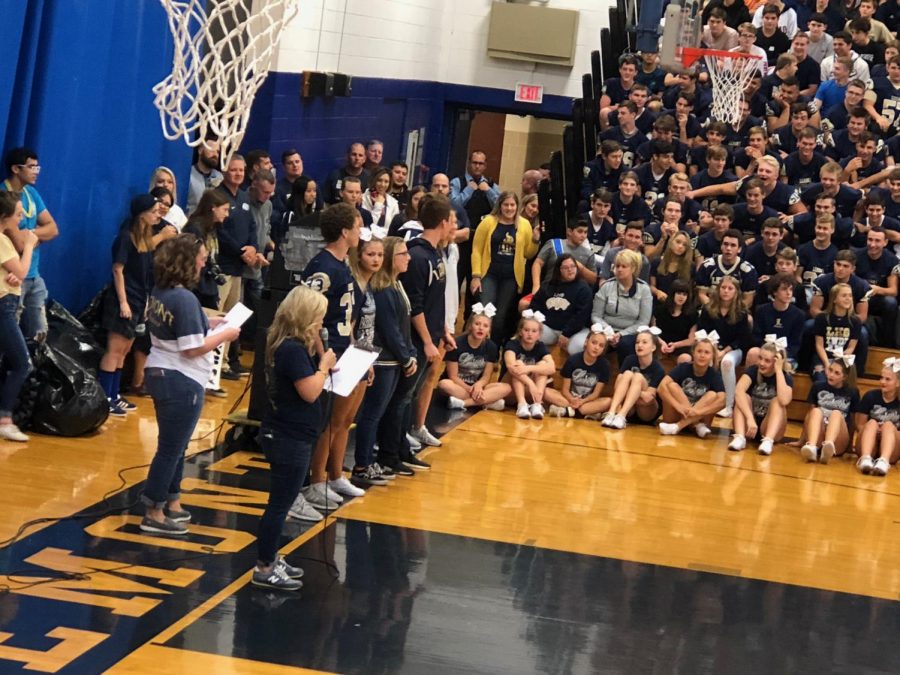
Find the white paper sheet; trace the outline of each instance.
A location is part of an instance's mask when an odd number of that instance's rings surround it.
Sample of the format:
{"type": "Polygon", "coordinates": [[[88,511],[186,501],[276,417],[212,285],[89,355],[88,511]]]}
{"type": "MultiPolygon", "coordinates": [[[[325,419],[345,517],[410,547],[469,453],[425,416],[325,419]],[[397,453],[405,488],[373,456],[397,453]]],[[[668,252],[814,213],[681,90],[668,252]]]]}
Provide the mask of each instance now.
{"type": "Polygon", "coordinates": [[[351,345],[344,353],[335,366],[335,370],[330,377],[326,379],[325,389],[331,391],[337,395],[345,397],[351,393],[375,361],[379,352],[363,350],[351,345]]]}
{"type": "Polygon", "coordinates": [[[240,328],[249,318],[254,313],[250,309],[243,304],[239,302],[222,318],[225,319],[210,332],[217,333],[226,328],[240,328]]]}

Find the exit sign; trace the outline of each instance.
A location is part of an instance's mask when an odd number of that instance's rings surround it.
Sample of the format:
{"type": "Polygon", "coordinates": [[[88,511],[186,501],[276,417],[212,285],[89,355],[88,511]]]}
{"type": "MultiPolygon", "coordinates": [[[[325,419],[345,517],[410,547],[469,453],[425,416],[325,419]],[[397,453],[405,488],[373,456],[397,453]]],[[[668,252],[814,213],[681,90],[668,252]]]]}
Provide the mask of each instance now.
{"type": "Polygon", "coordinates": [[[543,96],[543,86],[523,83],[517,83],[515,91],[515,101],[518,102],[541,104],[543,96]]]}

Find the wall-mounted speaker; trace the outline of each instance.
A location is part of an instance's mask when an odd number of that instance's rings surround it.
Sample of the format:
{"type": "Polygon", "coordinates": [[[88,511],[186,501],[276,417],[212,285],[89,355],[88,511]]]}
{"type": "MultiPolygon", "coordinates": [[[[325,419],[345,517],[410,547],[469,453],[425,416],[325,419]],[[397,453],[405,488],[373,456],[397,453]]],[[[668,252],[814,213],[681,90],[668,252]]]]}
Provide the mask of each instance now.
{"type": "Polygon", "coordinates": [[[322,96],[329,97],[337,96],[344,97],[351,95],[352,87],[352,76],[340,73],[324,73],[304,70],[303,75],[301,96],[305,98],[322,96]]]}

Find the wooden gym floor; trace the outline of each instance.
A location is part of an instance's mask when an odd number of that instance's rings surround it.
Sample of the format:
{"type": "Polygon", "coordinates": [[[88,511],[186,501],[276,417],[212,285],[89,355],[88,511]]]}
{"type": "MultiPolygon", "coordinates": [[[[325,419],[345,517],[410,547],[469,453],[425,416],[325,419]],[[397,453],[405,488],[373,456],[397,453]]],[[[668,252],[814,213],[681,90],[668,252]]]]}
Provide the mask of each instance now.
{"type": "MultiPolygon", "coordinates": [[[[284,552],[307,572],[300,594],[266,593],[249,585],[256,527],[266,498],[267,465],[251,447],[212,448],[215,433],[192,445],[183,499],[196,518],[189,538],[179,541],[141,535],[136,511],[116,511],[136,500],[146,468],[125,472],[126,487],[102,503],[104,495],[120,487],[119,470],[151,461],[156,441],[151,401],[139,398],[139,410],[124,420],[112,420],[92,439],[36,438],[26,446],[0,442],[1,538],[13,537],[21,524],[34,518],[85,515],[29,529],[18,543],[1,549],[3,593],[0,597],[0,672],[127,672],[302,673],[491,673],[900,671],[898,636],[900,584],[900,478],[893,472],[883,479],[858,475],[849,457],[826,466],[803,464],[796,450],[779,444],[772,457],[726,451],[726,430],[702,442],[689,435],[666,439],[647,426],[612,432],[585,420],[518,421],[511,412],[484,412],[447,419],[445,411],[433,410],[434,423],[445,445],[426,454],[434,469],[368,492],[316,526],[289,522],[284,552]]],[[[197,435],[213,432],[244,386],[226,382],[231,399],[208,401],[197,435]]]]}

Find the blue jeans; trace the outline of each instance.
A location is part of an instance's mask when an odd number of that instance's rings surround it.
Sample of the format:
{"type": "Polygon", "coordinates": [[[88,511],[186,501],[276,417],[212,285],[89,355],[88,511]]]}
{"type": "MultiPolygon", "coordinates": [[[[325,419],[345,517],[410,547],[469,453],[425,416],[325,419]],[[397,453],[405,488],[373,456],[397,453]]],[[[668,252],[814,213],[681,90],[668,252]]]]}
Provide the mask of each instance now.
{"type": "Polygon", "coordinates": [[[48,329],[45,306],[48,294],[44,280],[39,276],[24,279],[21,287],[20,308],[21,315],[20,320],[22,332],[27,339],[32,339],[41,334],[46,334],[48,329]]]}
{"type": "Polygon", "coordinates": [[[375,375],[373,384],[367,389],[356,419],[356,430],[355,463],[357,467],[365,467],[371,465],[374,460],[374,446],[378,431],[379,424],[389,404],[399,379],[403,378],[401,366],[384,365],[374,367],[375,375]]]}
{"type": "Polygon", "coordinates": [[[307,473],[312,452],[312,442],[291,438],[275,430],[263,428],[260,434],[260,444],[270,464],[270,488],[268,502],[259,524],[257,539],[258,560],[267,565],[273,563],[277,557],[278,545],[283,526],[289,510],[300,491],[307,473]]]}
{"type": "Polygon", "coordinates": [[[381,465],[392,466],[401,460],[409,457],[410,450],[406,435],[412,420],[412,404],[426,379],[430,365],[425,358],[423,348],[417,344],[417,371],[413,376],[400,378],[380,422],[378,432],[379,447],[378,460],[381,465]]]}
{"type": "Polygon", "coordinates": [[[182,477],[185,451],[195,430],[204,402],[204,389],[201,384],[177,371],[160,368],[146,368],[144,386],[153,399],[158,427],[158,441],[156,453],[152,461],[141,500],[145,505],[161,509],[166,503],[180,498],[180,485],[182,477]]]}
{"type": "Polygon", "coordinates": [[[0,388],[0,417],[10,417],[15,406],[21,389],[33,368],[25,340],[17,319],[19,304],[19,296],[8,294],[0,298],[0,357],[2,357],[2,370],[0,374],[3,379],[0,388]]]}

